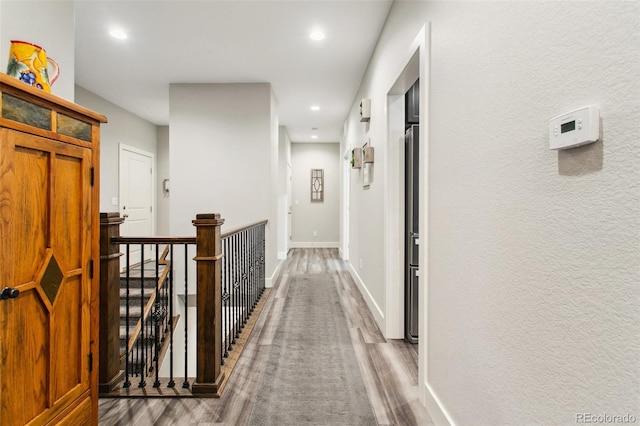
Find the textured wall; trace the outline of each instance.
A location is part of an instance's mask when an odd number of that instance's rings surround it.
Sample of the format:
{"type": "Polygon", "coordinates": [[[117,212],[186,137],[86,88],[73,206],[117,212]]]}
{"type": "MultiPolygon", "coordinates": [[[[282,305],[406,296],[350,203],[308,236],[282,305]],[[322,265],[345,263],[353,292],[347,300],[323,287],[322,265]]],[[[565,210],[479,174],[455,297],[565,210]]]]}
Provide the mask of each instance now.
{"type": "MultiPolygon", "coordinates": [[[[397,67],[420,28],[429,20],[432,24],[429,173],[424,182],[429,194],[428,227],[429,255],[427,319],[420,330],[428,330],[428,341],[421,341],[427,363],[425,379],[454,423],[463,425],[530,424],[575,424],[577,413],[623,415],[630,412],[640,419],[640,338],[640,286],[640,100],[640,10],[638,2],[399,2],[395,2],[357,96],[372,98],[371,140],[385,140],[386,92],[401,70],[397,67]],[[602,117],[602,142],[562,152],[548,150],[548,118],[587,104],[599,104],[602,117]]],[[[383,193],[359,191],[352,196],[351,235],[351,261],[356,268],[358,257],[373,271],[360,275],[369,292],[384,307],[386,286],[374,277],[383,261],[380,236],[367,234],[365,229],[384,226],[382,215],[367,216],[359,213],[385,210],[383,193]]],[[[355,146],[364,131],[351,114],[347,142],[355,146]]],[[[376,150],[376,163],[383,161],[384,149],[376,150]]]]}

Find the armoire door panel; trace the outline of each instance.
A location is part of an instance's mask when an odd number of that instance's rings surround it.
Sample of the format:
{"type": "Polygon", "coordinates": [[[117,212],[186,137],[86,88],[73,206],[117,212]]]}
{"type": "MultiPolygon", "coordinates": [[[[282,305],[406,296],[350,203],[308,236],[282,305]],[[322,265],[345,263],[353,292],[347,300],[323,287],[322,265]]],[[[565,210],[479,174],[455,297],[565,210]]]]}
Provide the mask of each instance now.
{"type": "Polygon", "coordinates": [[[90,214],[91,191],[88,178],[91,165],[91,153],[88,149],[11,130],[0,129],[0,233],[0,258],[3,264],[0,273],[3,285],[16,288],[21,291],[17,299],[0,300],[0,325],[4,328],[0,345],[0,392],[2,403],[0,410],[0,425],[45,424],[73,405],[74,401],[89,391],[90,313],[89,304],[91,283],[88,274],[88,266],[91,253],[90,214]],[[4,265],[16,265],[5,270],[4,265]]]}
{"type": "Polygon", "coordinates": [[[82,156],[83,149],[77,148],[81,152],[76,153],[77,157],[72,157],[64,155],[55,155],[52,169],[55,174],[53,179],[52,214],[52,228],[57,231],[53,234],[52,246],[63,271],[67,271],[82,268],[82,234],[88,220],[86,213],[83,209],[83,201],[86,197],[83,188],[83,172],[82,167],[85,160],[82,156]]]}
{"type": "Polygon", "coordinates": [[[2,330],[2,345],[0,349],[0,360],[4,373],[0,377],[0,386],[3,397],[0,409],[0,425],[24,425],[33,419],[49,406],[48,380],[49,376],[49,347],[48,343],[49,327],[49,318],[48,311],[37,292],[33,289],[21,292],[20,296],[9,303],[0,302],[0,326],[2,330]],[[7,398],[7,393],[13,397],[7,398]]]}
{"type": "Polygon", "coordinates": [[[84,348],[83,336],[87,330],[83,330],[83,313],[76,308],[82,305],[83,292],[82,287],[82,275],[65,279],[56,299],[51,319],[52,330],[51,347],[51,371],[64,371],[65,374],[52,376],[52,392],[53,400],[57,401],[68,393],[73,391],[77,392],[81,389],[76,389],[79,384],[86,383],[88,379],[88,368],[86,373],[82,371],[83,355],[88,353],[88,346],[84,348]]]}
{"type": "Polygon", "coordinates": [[[16,147],[14,152],[3,150],[2,155],[8,155],[7,160],[14,163],[13,168],[5,175],[1,176],[6,191],[17,196],[7,200],[3,208],[3,219],[12,221],[11,234],[7,236],[14,246],[15,252],[29,255],[17,256],[11,264],[2,265],[13,270],[9,279],[13,282],[22,283],[33,281],[39,265],[43,263],[48,245],[49,227],[49,201],[50,153],[21,147],[16,147]],[[30,212],[23,215],[19,212],[30,212]]]}

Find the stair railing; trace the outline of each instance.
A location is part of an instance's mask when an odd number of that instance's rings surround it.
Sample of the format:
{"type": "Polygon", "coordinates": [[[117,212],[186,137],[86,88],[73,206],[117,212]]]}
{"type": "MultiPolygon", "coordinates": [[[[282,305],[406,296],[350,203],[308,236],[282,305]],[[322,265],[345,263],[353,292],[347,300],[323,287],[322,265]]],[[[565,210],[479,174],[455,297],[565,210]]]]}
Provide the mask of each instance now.
{"type": "Polygon", "coordinates": [[[222,311],[223,339],[222,344],[223,360],[228,357],[236,341],[265,290],[265,228],[268,221],[262,221],[226,232],[222,235],[221,240],[224,259],[222,281],[222,311]]]}
{"type": "MultiPolygon", "coordinates": [[[[178,318],[185,328],[180,343],[184,342],[184,375],[181,388],[194,395],[203,396],[219,396],[224,378],[222,366],[265,288],[265,221],[260,222],[221,234],[221,226],[225,221],[217,214],[199,214],[193,222],[196,229],[196,237],[120,237],[119,226],[125,221],[116,213],[101,213],[101,255],[99,389],[102,396],[152,396],[147,387],[147,378],[153,377],[153,388],[175,389],[174,364],[175,345],[174,332],[178,318]],[[190,256],[196,262],[196,296],[195,377],[190,378],[188,365],[190,341],[188,316],[190,285],[190,256]],[[144,260],[144,253],[150,246],[154,262],[152,268],[146,272],[144,262],[132,269],[129,264],[132,247],[139,247],[144,260]],[[184,288],[184,308],[179,319],[175,303],[184,288]],[[120,327],[121,293],[124,301],[124,334],[120,327]],[[125,275],[121,278],[119,258],[124,255],[126,259],[125,275]],[[140,293],[140,299],[131,307],[131,291],[140,293]],[[133,319],[132,308],[140,312],[140,317],[133,319]],[[133,377],[138,377],[137,386],[131,386],[133,377]],[[142,389],[143,394],[132,392],[136,388],[142,389]],[[161,370],[168,373],[168,377],[161,377],[161,370]]],[[[178,391],[159,396],[181,396],[178,391]]]]}

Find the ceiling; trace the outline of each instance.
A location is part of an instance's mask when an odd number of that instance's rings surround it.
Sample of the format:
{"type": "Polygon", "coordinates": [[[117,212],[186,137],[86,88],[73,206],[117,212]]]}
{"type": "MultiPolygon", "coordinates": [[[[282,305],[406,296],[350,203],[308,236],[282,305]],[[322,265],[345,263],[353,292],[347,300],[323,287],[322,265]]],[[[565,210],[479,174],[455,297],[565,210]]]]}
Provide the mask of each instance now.
{"type": "Polygon", "coordinates": [[[287,127],[291,142],[338,142],[342,128],[391,5],[392,0],[322,1],[291,0],[287,1],[247,1],[241,0],[219,1],[131,1],[114,0],[110,1],[76,1],[75,66],[76,83],[115,104],[157,125],[169,125],[169,83],[231,83],[258,82],[271,84],[279,105],[279,123],[287,127]],[[127,33],[128,39],[118,40],[108,34],[114,27],[127,33]],[[327,37],[321,41],[312,40],[309,36],[313,30],[321,30],[327,37]],[[321,107],[318,111],[311,111],[312,104],[321,107]]]}

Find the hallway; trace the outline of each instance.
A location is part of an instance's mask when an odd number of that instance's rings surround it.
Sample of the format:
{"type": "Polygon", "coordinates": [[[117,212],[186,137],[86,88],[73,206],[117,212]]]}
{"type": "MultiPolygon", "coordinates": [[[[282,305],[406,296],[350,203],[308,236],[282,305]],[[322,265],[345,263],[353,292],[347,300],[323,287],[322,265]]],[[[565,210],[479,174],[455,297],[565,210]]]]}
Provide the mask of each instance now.
{"type": "Polygon", "coordinates": [[[286,299],[295,277],[312,277],[331,281],[335,284],[366,391],[378,425],[427,425],[433,423],[418,400],[417,373],[417,348],[402,341],[393,340],[387,341],[380,333],[360,293],[350,276],[345,263],[339,259],[337,249],[312,249],[292,249],[284,264],[282,272],[271,293],[224,392],[220,399],[199,399],[195,398],[175,399],[101,399],[99,415],[101,425],[131,424],[136,425],[168,425],[172,424],[209,425],[247,425],[256,404],[261,383],[281,320],[286,299]]]}

